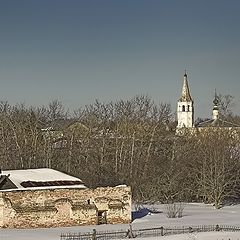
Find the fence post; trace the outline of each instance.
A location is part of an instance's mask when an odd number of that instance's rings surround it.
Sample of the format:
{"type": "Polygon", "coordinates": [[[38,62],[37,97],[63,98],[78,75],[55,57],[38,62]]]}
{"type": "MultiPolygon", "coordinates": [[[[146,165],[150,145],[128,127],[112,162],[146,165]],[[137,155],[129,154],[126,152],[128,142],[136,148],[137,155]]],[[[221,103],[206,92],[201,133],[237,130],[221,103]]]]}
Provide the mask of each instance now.
{"type": "Polygon", "coordinates": [[[133,238],[137,236],[134,236],[132,228],[132,226],[133,225],[129,224],[129,228],[126,233],[126,237],[129,238],[133,238]]]}
{"type": "Polygon", "coordinates": [[[97,240],[96,231],[96,229],[93,229],[92,240],[97,240]]]}
{"type": "Polygon", "coordinates": [[[161,236],[165,236],[164,235],[163,229],[164,230],[163,226],[159,229],[161,229],[161,236]]]}
{"type": "Polygon", "coordinates": [[[133,229],[132,231],[132,226],[133,225],[129,224],[129,238],[134,238],[133,229]]]}

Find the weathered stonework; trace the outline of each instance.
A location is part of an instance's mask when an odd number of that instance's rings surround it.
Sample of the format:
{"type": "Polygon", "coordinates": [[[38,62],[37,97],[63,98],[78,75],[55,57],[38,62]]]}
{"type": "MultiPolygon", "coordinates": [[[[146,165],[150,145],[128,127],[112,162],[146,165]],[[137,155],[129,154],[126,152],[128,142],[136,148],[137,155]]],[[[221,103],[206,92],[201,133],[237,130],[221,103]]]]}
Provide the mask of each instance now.
{"type": "Polygon", "coordinates": [[[130,187],[122,186],[120,187],[102,187],[94,189],[81,189],[73,188],[33,190],[18,190],[4,191],[0,192],[0,227],[5,228],[24,228],[47,227],[74,226],[83,225],[98,224],[98,214],[104,212],[107,223],[113,224],[116,223],[129,223],[131,220],[131,192],[130,187]]]}

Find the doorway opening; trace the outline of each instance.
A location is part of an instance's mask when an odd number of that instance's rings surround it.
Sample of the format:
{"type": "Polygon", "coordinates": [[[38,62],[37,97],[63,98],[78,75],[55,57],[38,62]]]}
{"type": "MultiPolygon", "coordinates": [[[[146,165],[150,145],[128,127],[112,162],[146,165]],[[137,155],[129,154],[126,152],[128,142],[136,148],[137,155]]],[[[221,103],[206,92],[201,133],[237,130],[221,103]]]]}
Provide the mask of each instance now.
{"type": "Polygon", "coordinates": [[[104,211],[98,211],[97,214],[98,225],[101,224],[107,224],[107,211],[106,210],[104,211]]]}

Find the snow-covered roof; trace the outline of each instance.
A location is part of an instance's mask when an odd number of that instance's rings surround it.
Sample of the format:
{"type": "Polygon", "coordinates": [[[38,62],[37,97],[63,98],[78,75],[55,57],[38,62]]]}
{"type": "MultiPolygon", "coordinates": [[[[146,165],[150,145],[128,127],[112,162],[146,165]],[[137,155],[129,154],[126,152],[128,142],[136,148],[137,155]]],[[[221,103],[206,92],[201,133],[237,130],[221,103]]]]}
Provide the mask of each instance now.
{"type": "Polygon", "coordinates": [[[229,122],[224,120],[220,118],[216,118],[218,119],[212,119],[208,120],[198,123],[196,127],[225,127],[229,128],[231,127],[236,128],[240,127],[240,126],[234,123],[229,122]]]}
{"type": "Polygon", "coordinates": [[[2,175],[9,175],[9,179],[19,190],[38,189],[42,189],[69,188],[86,188],[86,187],[81,180],[81,179],[74,177],[53,169],[47,168],[38,168],[40,169],[36,169],[14,170],[10,170],[2,171],[2,175]],[[25,187],[23,186],[24,184],[25,182],[25,187]]]}

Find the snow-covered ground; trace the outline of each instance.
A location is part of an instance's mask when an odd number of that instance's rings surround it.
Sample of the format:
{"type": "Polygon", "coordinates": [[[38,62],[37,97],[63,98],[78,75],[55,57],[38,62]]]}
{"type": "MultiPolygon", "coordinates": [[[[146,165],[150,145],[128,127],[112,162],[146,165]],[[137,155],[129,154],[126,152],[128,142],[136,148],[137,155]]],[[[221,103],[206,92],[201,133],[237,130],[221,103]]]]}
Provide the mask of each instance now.
{"type": "MultiPolygon", "coordinates": [[[[157,209],[163,213],[148,215],[140,219],[136,219],[132,224],[133,229],[147,228],[165,226],[185,226],[208,225],[235,225],[240,226],[240,205],[226,206],[224,208],[217,210],[210,205],[199,204],[195,203],[185,204],[182,218],[169,219],[165,215],[165,209],[164,205],[158,205],[157,209]]],[[[66,233],[91,232],[94,228],[98,230],[117,230],[121,229],[125,230],[129,228],[129,225],[120,224],[118,225],[106,225],[90,226],[74,227],[62,228],[40,229],[0,229],[0,240],[60,240],[60,233],[66,233]]],[[[154,238],[147,238],[147,240],[153,239],[178,240],[230,240],[236,240],[240,239],[240,232],[231,233],[225,232],[210,232],[208,233],[195,233],[173,236],[166,236],[154,238]]]]}
{"type": "Polygon", "coordinates": [[[183,234],[168,236],[159,237],[151,238],[139,238],[139,240],[156,240],[160,239],[165,240],[239,240],[240,238],[240,233],[220,232],[209,232],[205,233],[197,233],[187,234],[183,234]]]}

